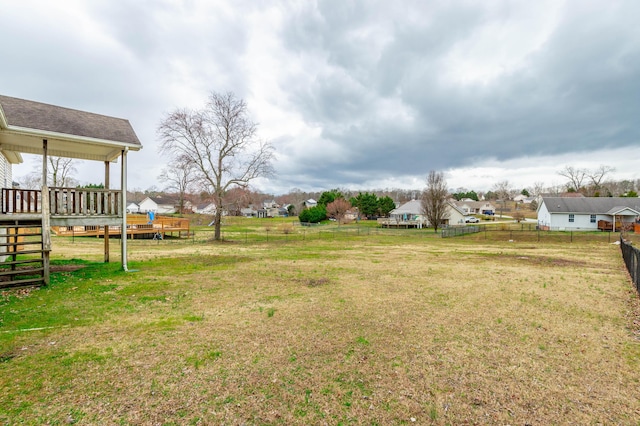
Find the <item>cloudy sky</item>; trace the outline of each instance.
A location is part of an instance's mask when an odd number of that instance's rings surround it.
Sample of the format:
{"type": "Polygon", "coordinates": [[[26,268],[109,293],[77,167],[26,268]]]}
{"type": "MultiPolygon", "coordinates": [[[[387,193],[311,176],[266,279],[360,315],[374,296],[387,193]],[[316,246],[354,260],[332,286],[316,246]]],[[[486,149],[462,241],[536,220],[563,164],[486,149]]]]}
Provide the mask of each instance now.
{"type": "MultiPolygon", "coordinates": [[[[483,190],[504,179],[519,189],[540,181],[553,186],[566,182],[556,172],[565,166],[595,168],[602,164],[616,168],[613,179],[640,179],[640,4],[635,0],[468,1],[230,0],[121,0],[3,0],[0,11],[2,50],[0,62],[0,94],[129,119],[145,148],[129,156],[129,186],[143,189],[163,186],[157,178],[165,164],[158,152],[157,128],[163,115],[179,107],[201,108],[211,91],[231,91],[247,101],[252,118],[260,124],[259,135],[276,146],[276,177],[255,182],[258,189],[278,195],[296,187],[302,190],[400,188],[422,188],[429,170],[444,171],[450,187],[483,190]]],[[[103,174],[91,175],[97,163],[78,164],[78,180],[95,183],[103,174]]],[[[28,160],[13,173],[26,175],[32,163],[28,160]]]]}

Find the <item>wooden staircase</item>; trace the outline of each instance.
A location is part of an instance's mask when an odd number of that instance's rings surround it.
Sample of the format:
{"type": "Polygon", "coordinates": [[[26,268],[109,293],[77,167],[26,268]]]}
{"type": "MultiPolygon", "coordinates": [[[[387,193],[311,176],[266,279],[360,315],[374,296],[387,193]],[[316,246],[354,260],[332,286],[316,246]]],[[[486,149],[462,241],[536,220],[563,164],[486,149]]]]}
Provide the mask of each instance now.
{"type": "Polygon", "coordinates": [[[0,289],[40,286],[48,284],[49,270],[49,261],[48,252],[44,249],[42,219],[15,219],[1,218],[0,223],[0,289]]]}

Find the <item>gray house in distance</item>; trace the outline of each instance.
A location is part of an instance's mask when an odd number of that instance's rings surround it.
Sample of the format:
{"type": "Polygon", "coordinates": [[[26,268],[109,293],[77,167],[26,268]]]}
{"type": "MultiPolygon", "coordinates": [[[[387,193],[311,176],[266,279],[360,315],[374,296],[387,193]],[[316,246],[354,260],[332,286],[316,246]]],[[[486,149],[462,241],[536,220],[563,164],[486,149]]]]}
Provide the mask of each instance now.
{"type": "Polygon", "coordinates": [[[605,229],[603,223],[608,222],[613,231],[619,230],[623,227],[629,227],[640,218],[640,198],[610,197],[581,197],[577,198],[561,197],[542,197],[537,210],[538,226],[544,230],[581,230],[586,231],[590,230],[605,229]]]}
{"type": "MultiPolygon", "coordinates": [[[[100,227],[121,226],[122,266],[127,270],[126,241],[126,216],[127,152],[139,150],[143,147],[128,120],[0,95],[0,153],[10,163],[15,164],[22,161],[21,153],[37,154],[42,156],[42,186],[38,188],[14,188],[4,185],[2,192],[0,220],[0,246],[10,260],[3,262],[0,272],[0,287],[12,287],[48,283],[49,271],[49,253],[51,249],[51,226],[96,226],[100,227]],[[48,156],[53,156],[97,161],[104,164],[104,179],[104,189],[90,189],[55,187],[47,187],[47,172],[48,156]],[[121,189],[111,189],[109,185],[110,163],[120,161],[121,189]],[[38,271],[40,279],[33,279],[34,271],[38,271]],[[30,272],[24,273],[25,266],[31,267],[30,272]],[[32,261],[34,254],[42,255],[32,261]],[[28,254],[27,258],[21,258],[21,254],[28,254]],[[21,240],[20,235],[30,237],[21,240]]],[[[109,233],[105,231],[105,261],[109,260],[109,233]]]]}

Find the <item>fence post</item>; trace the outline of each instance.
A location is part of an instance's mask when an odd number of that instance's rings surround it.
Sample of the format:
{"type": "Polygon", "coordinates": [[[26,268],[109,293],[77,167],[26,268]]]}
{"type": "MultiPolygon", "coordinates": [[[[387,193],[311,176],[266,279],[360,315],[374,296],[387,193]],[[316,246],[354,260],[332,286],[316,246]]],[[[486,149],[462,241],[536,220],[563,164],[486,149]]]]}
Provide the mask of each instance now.
{"type": "Polygon", "coordinates": [[[635,254],[635,261],[636,271],[635,276],[636,288],[639,293],[640,293],[640,251],[636,250],[634,250],[635,254]]]}

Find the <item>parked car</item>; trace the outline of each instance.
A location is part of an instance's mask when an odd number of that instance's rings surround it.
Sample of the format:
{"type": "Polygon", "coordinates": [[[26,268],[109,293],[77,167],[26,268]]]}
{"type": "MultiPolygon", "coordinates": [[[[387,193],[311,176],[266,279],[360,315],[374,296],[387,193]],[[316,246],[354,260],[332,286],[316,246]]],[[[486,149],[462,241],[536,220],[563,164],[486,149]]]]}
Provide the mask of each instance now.
{"type": "Polygon", "coordinates": [[[473,216],[466,216],[465,218],[465,222],[468,223],[479,223],[480,221],[477,217],[473,216]]]}

